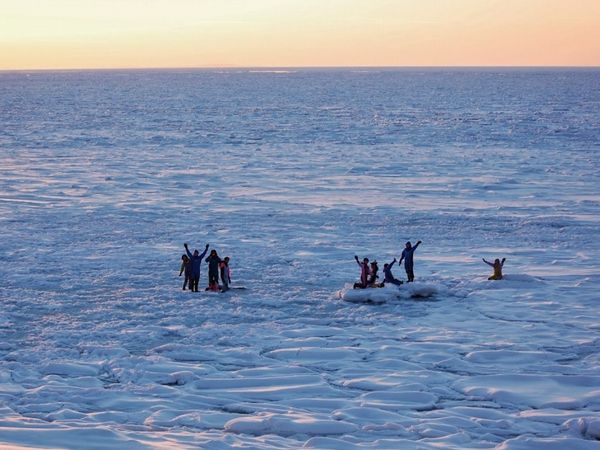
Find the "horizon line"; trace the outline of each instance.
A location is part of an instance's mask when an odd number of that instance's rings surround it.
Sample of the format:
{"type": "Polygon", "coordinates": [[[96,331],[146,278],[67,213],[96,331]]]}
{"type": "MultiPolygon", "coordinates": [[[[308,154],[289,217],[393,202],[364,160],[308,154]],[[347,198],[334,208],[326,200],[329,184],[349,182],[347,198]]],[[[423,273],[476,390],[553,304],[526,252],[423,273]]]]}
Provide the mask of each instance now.
{"type": "Polygon", "coordinates": [[[483,65],[384,65],[380,66],[372,65],[360,65],[354,66],[350,65],[328,66],[246,66],[224,65],[209,65],[205,66],[169,66],[125,67],[91,67],[69,68],[20,68],[0,69],[0,73],[5,72],[72,72],[95,71],[109,71],[166,70],[310,70],[375,69],[379,70],[390,69],[501,69],[600,69],[600,65],[483,65]]]}

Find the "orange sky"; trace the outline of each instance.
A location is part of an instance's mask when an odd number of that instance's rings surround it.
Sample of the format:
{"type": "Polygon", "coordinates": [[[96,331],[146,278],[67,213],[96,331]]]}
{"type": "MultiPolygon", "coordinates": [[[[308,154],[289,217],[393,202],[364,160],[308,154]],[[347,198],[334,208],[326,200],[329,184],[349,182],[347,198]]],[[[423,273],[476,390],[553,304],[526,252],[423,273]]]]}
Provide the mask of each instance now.
{"type": "Polygon", "coordinates": [[[0,0],[0,69],[67,69],[71,68],[283,66],[600,66],[600,0],[0,0]]]}

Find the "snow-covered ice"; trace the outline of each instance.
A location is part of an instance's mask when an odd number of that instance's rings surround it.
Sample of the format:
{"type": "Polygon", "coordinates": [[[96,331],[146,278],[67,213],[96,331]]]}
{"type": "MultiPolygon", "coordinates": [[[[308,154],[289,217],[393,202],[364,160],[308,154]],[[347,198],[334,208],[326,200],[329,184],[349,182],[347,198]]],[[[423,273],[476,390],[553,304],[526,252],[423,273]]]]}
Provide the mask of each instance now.
{"type": "Polygon", "coordinates": [[[383,303],[397,299],[404,298],[420,299],[431,298],[446,292],[443,286],[432,283],[415,282],[413,283],[405,283],[399,286],[390,285],[386,285],[381,288],[353,289],[353,285],[349,283],[341,290],[337,293],[338,297],[346,301],[356,303],[383,303]]]}
{"type": "MultiPolygon", "coordinates": [[[[45,72],[0,73],[0,448],[147,449],[167,448],[362,449],[600,449],[600,285],[599,70],[489,71],[220,71],[45,72]],[[248,288],[220,294],[183,292],[178,274],[183,241],[200,249],[206,242],[231,259],[234,284],[248,288]],[[353,255],[389,262],[399,257],[405,241],[424,241],[415,254],[415,284],[364,290],[349,289],[360,274],[353,255]],[[481,258],[507,257],[504,280],[491,282],[481,258]]],[[[403,268],[394,266],[394,275],[405,279],[403,268]]]]}

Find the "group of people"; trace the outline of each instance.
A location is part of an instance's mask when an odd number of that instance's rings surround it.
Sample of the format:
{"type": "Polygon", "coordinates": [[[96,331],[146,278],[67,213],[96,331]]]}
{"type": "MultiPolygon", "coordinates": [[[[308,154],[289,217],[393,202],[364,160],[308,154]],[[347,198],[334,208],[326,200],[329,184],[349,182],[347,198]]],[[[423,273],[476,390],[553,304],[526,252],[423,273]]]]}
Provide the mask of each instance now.
{"type": "Polygon", "coordinates": [[[208,287],[204,290],[218,292],[224,292],[228,290],[231,283],[231,271],[229,267],[229,256],[222,259],[218,256],[216,249],[211,250],[209,256],[204,259],[209,249],[209,244],[206,244],[204,251],[201,254],[196,248],[193,253],[189,250],[187,242],[184,246],[186,253],[181,256],[182,261],[179,276],[185,275],[182,289],[186,291],[186,286],[193,292],[198,292],[198,288],[200,277],[200,272],[201,264],[203,260],[208,263],[208,287]],[[221,285],[219,285],[219,277],[221,280],[221,285]]]}
{"type": "MultiPolygon", "coordinates": [[[[361,262],[356,254],[355,259],[361,270],[360,277],[360,282],[354,283],[354,289],[363,289],[371,287],[382,287],[388,284],[399,285],[403,284],[403,281],[395,278],[391,270],[398,259],[394,258],[391,263],[386,263],[383,268],[384,278],[382,282],[378,282],[378,264],[376,260],[369,263],[369,258],[364,258],[361,262]]],[[[404,266],[407,276],[407,282],[413,282],[415,277],[413,256],[415,251],[421,243],[420,239],[413,247],[410,241],[406,242],[405,247],[398,262],[400,266],[404,260],[404,266]]],[[[500,280],[503,278],[502,271],[506,258],[500,260],[496,258],[493,264],[483,258],[484,262],[493,268],[494,272],[487,280],[500,280]]]]}
{"type": "MultiPolygon", "coordinates": [[[[397,260],[395,257],[391,263],[386,263],[383,268],[384,280],[380,283],[376,280],[379,278],[378,273],[378,265],[377,261],[369,262],[369,258],[364,258],[362,263],[355,254],[355,259],[361,270],[360,281],[354,284],[354,289],[362,289],[370,287],[382,287],[386,284],[400,285],[404,282],[394,277],[391,270],[397,260]]],[[[410,241],[406,242],[405,247],[398,262],[399,266],[404,260],[404,266],[407,276],[407,282],[414,282],[413,257],[415,251],[421,243],[420,239],[413,247],[410,241]]]]}
{"type": "MultiPolygon", "coordinates": [[[[231,271],[229,267],[230,257],[220,258],[214,248],[209,255],[204,260],[209,248],[207,243],[202,254],[196,248],[192,254],[189,249],[187,243],[183,244],[187,253],[181,256],[182,261],[179,276],[185,275],[182,289],[186,291],[186,287],[193,292],[198,292],[201,264],[203,260],[208,263],[208,284],[207,291],[224,292],[230,289],[231,279],[231,271]],[[219,284],[219,277],[222,283],[219,284]]],[[[395,258],[389,263],[384,264],[383,270],[384,278],[382,282],[378,282],[379,277],[378,272],[379,268],[377,261],[369,262],[369,258],[364,258],[361,262],[356,254],[355,259],[361,270],[360,281],[354,284],[354,289],[363,289],[371,287],[382,287],[387,284],[400,285],[405,282],[394,277],[392,269],[396,261],[400,266],[404,260],[404,266],[407,276],[407,282],[413,282],[415,277],[414,272],[414,253],[421,243],[420,239],[413,247],[410,241],[406,242],[399,261],[395,258]]],[[[493,268],[494,272],[487,280],[499,280],[503,278],[502,271],[506,258],[501,260],[497,259],[492,263],[483,258],[484,262],[493,268]]]]}

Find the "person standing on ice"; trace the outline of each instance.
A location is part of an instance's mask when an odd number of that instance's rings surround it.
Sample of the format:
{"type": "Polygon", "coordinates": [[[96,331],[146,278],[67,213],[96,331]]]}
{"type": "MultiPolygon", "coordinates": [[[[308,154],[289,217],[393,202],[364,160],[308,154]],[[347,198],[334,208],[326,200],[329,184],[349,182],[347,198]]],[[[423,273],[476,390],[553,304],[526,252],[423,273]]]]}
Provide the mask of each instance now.
{"type": "Polygon", "coordinates": [[[212,249],[210,254],[205,260],[208,264],[208,286],[207,290],[218,291],[219,289],[218,281],[219,279],[219,267],[221,260],[216,251],[217,250],[212,249]]]}
{"type": "Polygon", "coordinates": [[[192,268],[191,273],[191,282],[190,287],[192,292],[198,292],[198,287],[200,276],[200,268],[202,260],[206,254],[210,245],[207,243],[204,251],[201,255],[197,249],[195,249],[193,254],[189,251],[188,244],[184,243],[185,250],[190,260],[192,268]]]}
{"type": "Polygon", "coordinates": [[[181,258],[182,260],[179,276],[181,277],[184,272],[185,276],[182,290],[186,290],[186,284],[191,290],[191,285],[192,269],[191,262],[187,255],[183,254],[181,258]]]}
{"type": "Polygon", "coordinates": [[[230,257],[225,257],[219,265],[220,269],[220,273],[222,282],[222,287],[221,292],[225,292],[229,290],[229,286],[231,283],[231,272],[228,264],[229,264],[230,257]]]}
{"type": "Polygon", "coordinates": [[[355,259],[357,263],[361,268],[360,283],[354,283],[354,289],[365,288],[368,286],[368,280],[370,272],[369,269],[369,258],[364,258],[362,264],[359,260],[358,256],[355,254],[355,259]]]}
{"type": "Polygon", "coordinates": [[[397,260],[395,257],[392,262],[388,264],[384,264],[383,273],[384,271],[384,284],[388,284],[400,285],[404,283],[402,281],[395,278],[392,273],[391,270],[394,264],[395,264],[397,260]]]}
{"type": "Polygon", "coordinates": [[[404,259],[404,263],[406,274],[407,274],[408,282],[414,282],[413,260],[413,256],[414,252],[418,247],[422,243],[419,239],[413,248],[410,241],[406,242],[405,247],[401,255],[399,262],[400,265],[404,259]]]}
{"type": "Polygon", "coordinates": [[[502,269],[506,258],[504,258],[500,261],[497,257],[494,262],[495,263],[491,263],[483,258],[482,257],[483,262],[492,267],[494,271],[493,275],[492,275],[487,279],[490,280],[500,280],[503,278],[502,269]]]}

